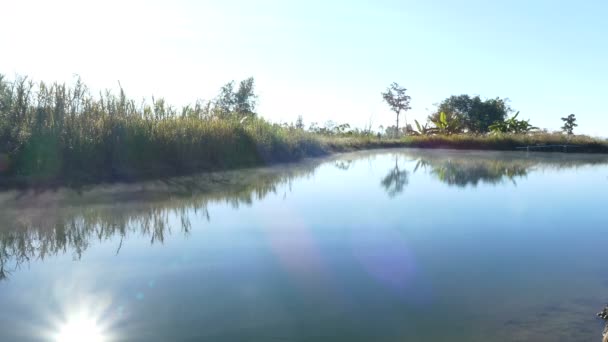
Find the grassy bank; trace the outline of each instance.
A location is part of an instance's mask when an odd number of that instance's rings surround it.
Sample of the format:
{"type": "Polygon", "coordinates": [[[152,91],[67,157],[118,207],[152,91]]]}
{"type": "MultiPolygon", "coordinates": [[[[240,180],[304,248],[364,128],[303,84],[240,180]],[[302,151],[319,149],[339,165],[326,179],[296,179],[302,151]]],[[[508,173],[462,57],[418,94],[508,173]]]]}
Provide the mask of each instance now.
{"type": "MultiPolygon", "coordinates": [[[[73,86],[34,84],[24,79],[8,82],[0,78],[0,180],[1,187],[24,186],[38,184],[84,183],[119,180],[126,181],[178,175],[200,171],[230,169],[299,160],[304,157],[323,155],[334,151],[365,147],[372,138],[338,139],[328,142],[327,138],[304,130],[270,123],[251,113],[233,113],[199,104],[179,109],[169,106],[160,98],[149,104],[137,104],[121,90],[117,96],[108,92],[93,97],[84,85],[78,82],[73,86]]],[[[387,143],[375,142],[379,146],[387,143]]]]}
{"type": "Polygon", "coordinates": [[[442,136],[410,136],[399,139],[389,139],[358,133],[318,134],[291,126],[272,124],[251,113],[227,112],[200,105],[178,109],[166,105],[163,100],[156,100],[149,104],[138,104],[120,91],[117,96],[107,92],[97,96],[90,95],[85,86],[78,81],[74,86],[34,84],[23,79],[13,82],[8,82],[0,77],[0,187],[27,186],[37,184],[63,184],[121,180],[127,181],[178,175],[201,171],[230,169],[299,160],[304,157],[325,155],[329,153],[369,148],[404,147],[511,150],[519,146],[546,144],[575,144],[581,146],[571,152],[608,152],[608,142],[577,136],[570,139],[562,135],[519,135],[474,136],[464,135],[442,136]]]}
{"type": "Polygon", "coordinates": [[[526,134],[504,134],[470,135],[464,134],[445,136],[438,135],[426,136],[417,136],[407,137],[402,139],[404,145],[408,147],[431,148],[467,149],[480,150],[497,150],[501,151],[522,150],[517,148],[531,146],[530,151],[555,152],[582,153],[608,153],[608,140],[603,140],[580,135],[578,136],[569,136],[557,133],[530,133],[526,134]],[[564,149],[562,145],[569,145],[564,149]]]}

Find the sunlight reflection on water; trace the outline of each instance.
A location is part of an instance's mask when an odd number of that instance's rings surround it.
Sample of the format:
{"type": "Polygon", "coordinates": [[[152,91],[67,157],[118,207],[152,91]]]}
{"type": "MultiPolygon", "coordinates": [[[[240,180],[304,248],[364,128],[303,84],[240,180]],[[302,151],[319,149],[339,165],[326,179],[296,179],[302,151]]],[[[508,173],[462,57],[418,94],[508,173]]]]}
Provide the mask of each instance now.
{"type": "Polygon", "coordinates": [[[106,342],[108,341],[100,325],[95,317],[91,317],[85,314],[80,314],[71,317],[60,327],[54,339],[55,342],[80,342],[84,341],[93,342],[106,342]]]}

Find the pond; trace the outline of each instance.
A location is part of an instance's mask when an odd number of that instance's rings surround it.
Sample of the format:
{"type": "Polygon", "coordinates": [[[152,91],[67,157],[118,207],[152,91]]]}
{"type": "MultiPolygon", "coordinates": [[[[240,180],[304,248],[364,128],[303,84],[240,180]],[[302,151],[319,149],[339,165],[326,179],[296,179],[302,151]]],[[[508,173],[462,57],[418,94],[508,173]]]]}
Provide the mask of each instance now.
{"type": "Polygon", "coordinates": [[[605,264],[607,240],[608,156],[592,155],[397,149],[343,154],[286,165],[192,176],[141,183],[104,185],[78,189],[0,193],[0,341],[72,341],[86,339],[90,341],[577,341],[600,341],[603,323],[594,316],[608,300],[608,269],[605,264]]]}

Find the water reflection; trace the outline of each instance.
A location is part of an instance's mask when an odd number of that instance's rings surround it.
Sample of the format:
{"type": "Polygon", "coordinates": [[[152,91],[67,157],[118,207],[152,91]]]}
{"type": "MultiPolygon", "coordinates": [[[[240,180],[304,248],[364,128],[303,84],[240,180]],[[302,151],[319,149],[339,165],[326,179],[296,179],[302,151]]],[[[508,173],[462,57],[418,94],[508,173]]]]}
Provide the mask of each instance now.
{"type": "Polygon", "coordinates": [[[53,341],[60,342],[78,342],[82,341],[97,342],[104,342],[108,341],[104,331],[100,326],[98,322],[98,318],[92,317],[86,314],[78,313],[70,317],[69,317],[67,321],[58,327],[58,331],[53,335],[53,341]]]}
{"type": "Polygon", "coordinates": [[[74,259],[80,259],[92,241],[106,241],[117,237],[116,253],[120,253],[124,239],[133,234],[147,237],[151,244],[163,243],[167,235],[173,232],[189,235],[194,217],[209,221],[213,217],[207,208],[210,203],[227,203],[235,208],[252,203],[278,191],[282,185],[288,185],[297,178],[312,176],[320,164],[329,163],[342,170],[352,170],[358,161],[371,161],[383,167],[390,166],[381,176],[380,185],[389,197],[393,198],[403,192],[415,175],[426,175],[449,186],[462,187],[508,182],[515,183],[532,172],[549,168],[560,169],[608,163],[606,156],[572,156],[537,154],[528,156],[522,153],[455,152],[410,150],[353,153],[324,160],[311,160],[297,165],[209,174],[136,184],[93,187],[80,193],[70,190],[62,190],[40,194],[10,192],[0,194],[0,281],[8,279],[11,274],[27,263],[59,254],[71,253],[74,259]]]}
{"type": "Polygon", "coordinates": [[[399,155],[395,155],[395,165],[381,181],[381,185],[386,191],[390,197],[394,197],[399,194],[402,193],[405,187],[408,183],[408,171],[404,169],[399,167],[399,155]]]}
{"type": "Polygon", "coordinates": [[[421,169],[426,170],[438,180],[451,186],[464,187],[471,186],[476,187],[479,183],[492,184],[498,184],[508,180],[514,185],[517,185],[516,179],[526,177],[529,169],[535,167],[534,163],[527,160],[516,160],[508,161],[500,160],[466,159],[439,159],[419,158],[413,171],[415,172],[421,169]]]}
{"type": "Polygon", "coordinates": [[[563,169],[608,163],[608,156],[579,155],[575,157],[558,154],[539,154],[529,155],[521,153],[499,152],[469,152],[455,151],[451,152],[439,151],[418,151],[414,150],[394,154],[395,164],[381,180],[381,184],[391,198],[403,192],[409,181],[409,172],[406,166],[399,166],[399,159],[409,160],[412,165],[411,173],[423,172],[429,174],[435,179],[449,186],[464,188],[469,186],[475,187],[481,184],[497,185],[508,181],[517,187],[517,180],[524,178],[532,171],[541,171],[547,169],[563,169]]]}
{"type": "Polygon", "coordinates": [[[343,160],[339,160],[335,161],[334,166],[335,164],[336,168],[347,171],[353,164],[353,159],[345,159],[343,160]]]}
{"type": "Polygon", "coordinates": [[[234,208],[244,205],[250,205],[272,193],[276,193],[279,186],[290,183],[292,179],[310,176],[321,161],[309,161],[296,166],[205,174],[146,183],[95,187],[81,193],[68,189],[40,194],[34,193],[0,193],[0,281],[8,279],[13,272],[32,261],[44,259],[51,256],[70,252],[75,260],[80,259],[93,240],[104,241],[121,237],[115,252],[119,254],[126,236],[135,234],[148,237],[151,244],[164,242],[167,235],[177,231],[187,235],[192,228],[191,219],[193,215],[209,221],[211,216],[207,208],[210,203],[228,203],[234,208]],[[170,220],[171,216],[176,217],[178,221],[170,220]]]}
{"type": "Polygon", "coordinates": [[[602,211],[606,169],[586,166],[608,162],[605,156],[569,156],[542,154],[397,150],[354,153],[287,166],[219,173],[140,184],[116,185],[84,189],[81,194],[68,190],[40,193],[0,193],[0,266],[2,277],[11,281],[1,283],[0,341],[25,340],[17,334],[42,334],[49,339],[170,340],[339,340],[358,341],[381,340],[433,341],[588,340],[600,331],[593,323],[593,312],[607,290],[600,260],[606,240],[600,229],[606,224],[602,211]],[[437,329],[437,312],[458,312],[445,329],[437,329]],[[499,311],[486,303],[504,302],[499,311]],[[70,263],[70,256],[82,262],[70,263]]]}

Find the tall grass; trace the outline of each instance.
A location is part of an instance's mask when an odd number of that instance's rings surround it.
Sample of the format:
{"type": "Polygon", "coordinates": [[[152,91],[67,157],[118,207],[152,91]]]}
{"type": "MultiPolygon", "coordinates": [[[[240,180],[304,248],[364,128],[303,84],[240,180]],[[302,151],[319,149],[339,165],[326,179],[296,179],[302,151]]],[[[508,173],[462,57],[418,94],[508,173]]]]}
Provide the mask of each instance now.
{"type": "Polygon", "coordinates": [[[304,156],[324,153],[321,140],[312,134],[299,130],[290,130],[252,116],[246,118],[225,113],[221,116],[200,105],[179,110],[166,105],[162,99],[146,104],[136,105],[135,101],[127,98],[122,89],[117,96],[107,91],[95,98],[79,80],[71,88],[61,84],[35,84],[24,78],[9,83],[0,75],[0,153],[4,158],[1,171],[4,176],[34,180],[85,179],[96,180],[182,174],[196,170],[232,168],[269,162],[295,160],[304,156]]]}
{"type": "Polygon", "coordinates": [[[0,74],[0,186],[37,182],[90,182],[104,180],[125,180],[176,175],[203,170],[225,169],[296,160],[308,156],[316,156],[331,152],[365,148],[407,146],[415,147],[511,150],[518,146],[565,143],[582,145],[578,152],[608,152],[608,144],[604,141],[578,136],[570,139],[562,135],[508,135],[486,136],[454,135],[450,136],[410,136],[400,139],[381,139],[368,135],[324,135],[270,123],[252,114],[246,116],[218,111],[202,103],[177,109],[166,104],[163,99],[153,99],[151,103],[139,103],[127,97],[121,88],[117,95],[107,91],[94,96],[79,79],[70,87],[63,84],[34,83],[25,78],[8,81],[0,74]]]}

